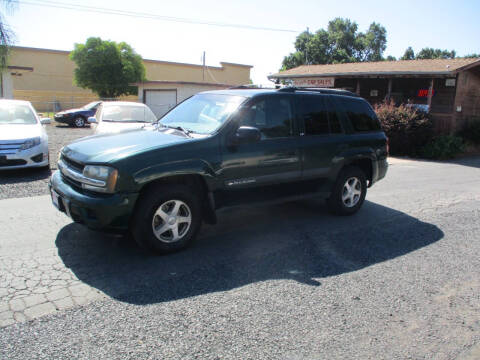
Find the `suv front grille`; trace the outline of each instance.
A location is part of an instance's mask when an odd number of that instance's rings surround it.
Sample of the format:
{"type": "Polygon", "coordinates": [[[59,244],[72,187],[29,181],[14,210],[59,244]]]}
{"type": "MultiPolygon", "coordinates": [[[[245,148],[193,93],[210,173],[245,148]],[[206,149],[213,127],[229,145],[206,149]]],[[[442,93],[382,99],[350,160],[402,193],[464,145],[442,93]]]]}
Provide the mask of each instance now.
{"type": "Polygon", "coordinates": [[[77,172],[82,173],[85,166],[69,158],[62,154],[61,159],[69,168],[71,168],[77,172]]]}

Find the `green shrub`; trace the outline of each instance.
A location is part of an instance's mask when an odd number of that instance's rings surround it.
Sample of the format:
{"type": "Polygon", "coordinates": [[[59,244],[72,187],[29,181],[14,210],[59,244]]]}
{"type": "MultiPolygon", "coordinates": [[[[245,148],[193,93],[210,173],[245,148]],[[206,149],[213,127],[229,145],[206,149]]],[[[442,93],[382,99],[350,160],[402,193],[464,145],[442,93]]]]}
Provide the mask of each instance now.
{"type": "Polygon", "coordinates": [[[432,159],[447,159],[452,158],[461,153],[465,150],[465,146],[462,138],[457,136],[451,135],[443,135],[436,138],[429,143],[423,148],[422,155],[427,158],[432,159]]]}
{"type": "Polygon", "coordinates": [[[425,114],[405,105],[395,106],[394,101],[382,103],[375,105],[374,109],[390,142],[390,155],[406,155],[415,157],[421,155],[422,148],[427,143],[432,140],[433,134],[433,125],[427,114],[425,114]]]}
{"type": "Polygon", "coordinates": [[[480,118],[475,118],[469,119],[469,120],[458,134],[460,136],[466,140],[467,140],[475,144],[480,144],[480,118]]]}

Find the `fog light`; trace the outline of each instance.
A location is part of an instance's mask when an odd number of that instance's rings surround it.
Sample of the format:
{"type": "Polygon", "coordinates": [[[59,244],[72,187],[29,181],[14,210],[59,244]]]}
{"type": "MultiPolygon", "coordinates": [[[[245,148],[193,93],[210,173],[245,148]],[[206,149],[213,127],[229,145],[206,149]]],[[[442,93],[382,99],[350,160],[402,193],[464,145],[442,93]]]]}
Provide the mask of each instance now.
{"type": "Polygon", "coordinates": [[[35,162],[35,163],[39,163],[43,161],[44,157],[44,154],[42,153],[37,155],[36,155],[32,157],[31,156],[31,160],[35,162]]]}

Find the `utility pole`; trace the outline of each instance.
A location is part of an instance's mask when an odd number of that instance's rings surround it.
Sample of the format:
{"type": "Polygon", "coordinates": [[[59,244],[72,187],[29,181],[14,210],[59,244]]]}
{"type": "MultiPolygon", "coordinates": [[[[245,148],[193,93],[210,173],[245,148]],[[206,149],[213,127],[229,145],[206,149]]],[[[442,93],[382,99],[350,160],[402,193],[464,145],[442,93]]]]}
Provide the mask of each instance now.
{"type": "Polygon", "coordinates": [[[205,82],[205,50],[203,53],[203,72],[202,74],[203,82],[205,82]]]}
{"type": "MultiPolygon", "coordinates": [[[[309,48],[305,47],[305,62],[307,66],[308,64],[308,49],[309,48]]],[[[307,34],[309,34],[309,27],[307,27],[307,34]]]]}

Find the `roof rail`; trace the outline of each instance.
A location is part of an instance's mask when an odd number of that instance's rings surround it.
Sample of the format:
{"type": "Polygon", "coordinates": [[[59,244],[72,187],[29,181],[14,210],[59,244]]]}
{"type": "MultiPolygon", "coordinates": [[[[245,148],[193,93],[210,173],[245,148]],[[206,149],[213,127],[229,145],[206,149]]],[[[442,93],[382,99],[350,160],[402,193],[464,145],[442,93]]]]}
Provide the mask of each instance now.
{"type": "Polygon", "coordinates": [[[294,92],[298,91],[317,92],[325,94],[329,94],[340,95],[348,96],[359,97],[359,95],[350,91],[341,89],[329,88],[325,88],[301,87],[287,86],[289,87],[284,87],[278,90],[280,92],[294,92]]]}
{"type": "Polygon", "coordinates": [[[274,88],[270,88],[259,86],[260,85],[250,84],[242,84],[244,85],[239,85],[230,87],[227,89],[272,89],[274,88]]]}

